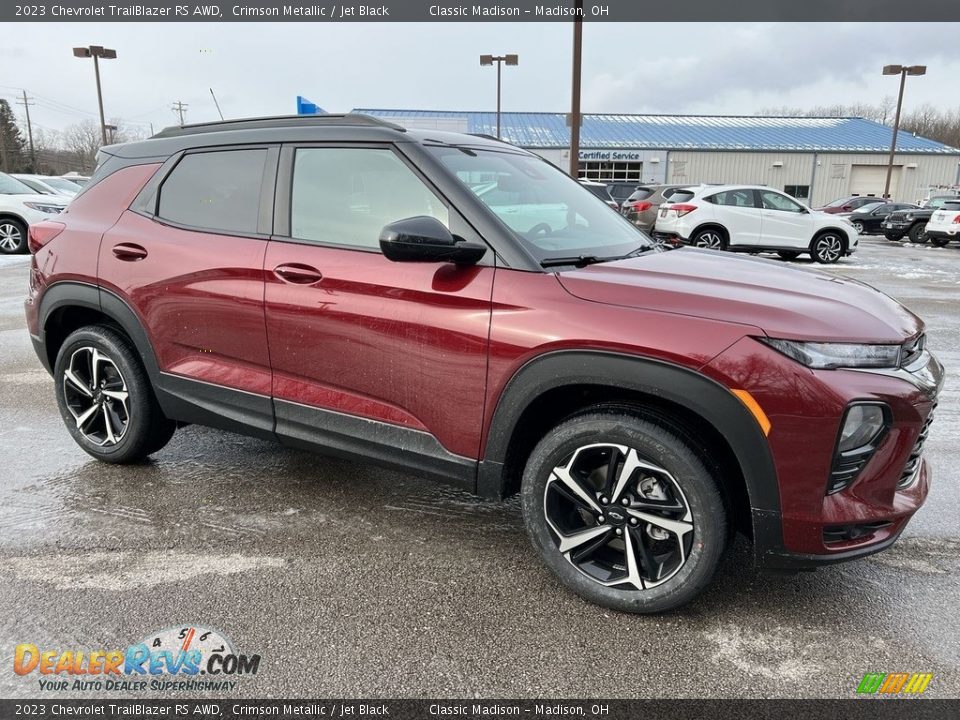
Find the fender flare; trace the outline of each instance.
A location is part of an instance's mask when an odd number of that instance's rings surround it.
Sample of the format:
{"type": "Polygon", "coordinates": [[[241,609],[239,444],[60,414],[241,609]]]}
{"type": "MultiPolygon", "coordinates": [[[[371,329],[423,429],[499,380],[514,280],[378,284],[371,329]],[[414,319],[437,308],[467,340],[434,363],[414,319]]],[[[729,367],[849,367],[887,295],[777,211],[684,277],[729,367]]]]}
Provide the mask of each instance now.
{"type": "Polygon", "coordinates": [[[71,281],[61,281],[52,285],[45,290],[41,299],[38,317],[42,344],[46,353],[47,328],[51,315],[57,310],[64,307],[80,307],[98,311],[118,324],[135,345],[150,379],[155,382],[160,374],[159,366],[148,336],[138,316],[125,301],[113,293],[93,284],[71,281]]]}
{"type": "Polygon", "coordinates": [[[780,499],[776,470],[767,440],[752,414],[729,389],[700,373],[662,361],[604,351],[554,351],[534,358],[521,367],[508,382],[498,399],[487,435],[487,441],[478,476],[478,493],[484,496],[501,496],[504,488],[503,469],[511,439],[522,413],[533,401],[547,391],[570,385],[602,385],[620,387],[659,397],[685,407],[713,426],[729,445],[741,468],[753,513],[780,513],[780,499]]]}

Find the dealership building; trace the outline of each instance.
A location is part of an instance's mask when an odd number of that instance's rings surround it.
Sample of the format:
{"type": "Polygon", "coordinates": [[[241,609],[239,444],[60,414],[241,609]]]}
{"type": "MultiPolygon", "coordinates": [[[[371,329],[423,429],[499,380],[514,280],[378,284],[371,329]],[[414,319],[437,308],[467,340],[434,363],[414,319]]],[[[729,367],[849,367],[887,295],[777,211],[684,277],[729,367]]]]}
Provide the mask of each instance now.
{"type": "MultiPolygon", "coordinates": [[[[883,196],[892,128],[863,118],[811,117],[703,116],[611,114],[583,114],[579,158],[580,176],[591,180],[654,183],[742,183],[775,187],[818,207],[844,195],[883,196]]],[[[891,195],[898,201],[913,202],[927,196],[932,189],[960,185],[960,150],[901,130],[892,174],[891,195]]],[[[570,131],[564,113],[508,112],[501,114],[501,139],[541,155],[564,169],[569,167],[570,131]]],[[[497,124],[495,112],[469,112],[362,108],[357,110],[407,127],[495,135],[497,124]]]]}

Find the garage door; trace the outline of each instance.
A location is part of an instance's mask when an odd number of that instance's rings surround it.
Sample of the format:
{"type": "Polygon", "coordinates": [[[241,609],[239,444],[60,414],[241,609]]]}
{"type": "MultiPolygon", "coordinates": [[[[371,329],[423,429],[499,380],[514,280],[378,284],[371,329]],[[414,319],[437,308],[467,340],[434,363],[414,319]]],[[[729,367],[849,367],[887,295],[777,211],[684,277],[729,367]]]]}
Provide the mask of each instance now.
{"type": "MultiPolygon", "coordinates": [[[[884,190],[886,178],[887,166],[883,165],[852,165],[849,191],[851,195],[882,197],[884,190]]],[[[894,166],[890,186],[890,195],[895,196],[899,186],[900,166],[894,166]]]]}

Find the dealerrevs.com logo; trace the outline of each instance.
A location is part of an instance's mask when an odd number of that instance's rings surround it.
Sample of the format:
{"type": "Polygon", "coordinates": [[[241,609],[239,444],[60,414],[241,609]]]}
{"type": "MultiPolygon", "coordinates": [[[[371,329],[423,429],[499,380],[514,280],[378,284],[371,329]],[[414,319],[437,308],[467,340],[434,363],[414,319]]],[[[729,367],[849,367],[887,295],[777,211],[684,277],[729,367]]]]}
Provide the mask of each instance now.
{"type": "Polygon", "coordinates": [[[238,676],[257,675],[261,659],[259,654],[246,655],[235,652],[231,641],[218,631],[195,625],[185,625],[161,630],[122,650],[45,649],[30,643],[17,644],[14,653],[14,672],[21,677],[36,676],[41,691],[80,691],[87,690],[129,692],[134,691],[174,691],[235,690],[238,676]]]}
{"type": "Polygon", "coordinates": [[[933,677],[933,673],[902,673],[869,673],[864,676],[857,688],[856,693],[870,695],[876,694],[887,695],[916,695],[924,693],[933,677]]]}

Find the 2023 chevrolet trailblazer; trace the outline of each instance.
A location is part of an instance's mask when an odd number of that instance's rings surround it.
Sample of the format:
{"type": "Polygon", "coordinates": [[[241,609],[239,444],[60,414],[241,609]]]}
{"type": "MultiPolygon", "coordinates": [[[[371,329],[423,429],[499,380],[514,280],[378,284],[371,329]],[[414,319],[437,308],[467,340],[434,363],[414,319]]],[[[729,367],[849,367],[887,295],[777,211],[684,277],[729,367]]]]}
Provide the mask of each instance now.
{"type": "Polygon", "coordinates": [[[95,176],[60,217],[31,227],[32,266],[26,312],[37,355],[54,376],[56,397],[67,429],[84,450],[104,462],[131,463],[163,448],[180,423],[200,423],[432,476],[493,499],[519,492],[532,544],[561,582],[590,601],[633,612],[659,612],[686,603],[707,585],[733,530],[749,535],[760,567],[799,568],[857,558],[890,546],[927,496],[929,475],[921,453],[942,381],[942,367],[925,347],[923,322],[895,301],[855,281],[706,250],[661,248],[564,173],[529,152],[487,138],[400,128],[362,115],[246,120],[169,129],[146,141],[104,148],[95,176]]]}

